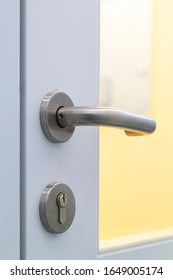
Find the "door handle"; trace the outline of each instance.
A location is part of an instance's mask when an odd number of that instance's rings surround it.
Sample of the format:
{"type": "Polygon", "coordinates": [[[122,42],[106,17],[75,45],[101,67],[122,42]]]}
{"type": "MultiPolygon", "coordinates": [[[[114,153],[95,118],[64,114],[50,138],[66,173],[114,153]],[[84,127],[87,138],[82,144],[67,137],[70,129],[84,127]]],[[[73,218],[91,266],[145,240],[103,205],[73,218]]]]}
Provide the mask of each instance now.
{"type": "Polygon", "coordinates": [[[76,126],[112,126],[118,128],[123,129],[128,136],[145,135],[150,134],[154,132],[156,128],[156,124],[155,120],[147,117],[126,112],[118,110],[113,108],[83,107],[74,107],[73,103],[69,96],[64,93],[60,92],[49,92],[43,99],[40,110],[40,120],[42,129],[44,133],[48,140],[54,143],[59,143],[66,142],[72,135],[76,126]]]}

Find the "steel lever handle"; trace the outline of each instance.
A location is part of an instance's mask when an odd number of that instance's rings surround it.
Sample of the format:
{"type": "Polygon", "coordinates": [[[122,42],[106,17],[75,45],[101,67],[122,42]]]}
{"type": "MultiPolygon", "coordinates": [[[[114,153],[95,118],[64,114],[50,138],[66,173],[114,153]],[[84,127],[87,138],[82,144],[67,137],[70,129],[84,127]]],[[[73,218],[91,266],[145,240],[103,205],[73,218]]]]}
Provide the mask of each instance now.
{"type": "Polygon", "coordinates": [[[55,143],[60,142],[64,142],[68,140],[72,135],[76,126],[113,126],[125,130],[125,133],[130,136],[139,135],[145,135],[150,134],[154,132],[156,128],[156,123],[153,119],[143,116],[125,112],[112,108],[83,107],[74,107],[73,103],[69,97],[65,93],[57,92],[49,93],[44,97],[41,105],[40,118],[42,129],[45,135],[50,141],[55,143]]]}
{"type": "Polygon", "coordinates": [[[85,126],[112,126],[123,129],[129,135],[143,135],[153,133],[156,127],[156,124],[154,120],[150,118],[146,117],[125,112],[111,108],[84,107],[62,107],[57,112],[57,121],[60,126],[64,128],[66,127],[85,126]]]}

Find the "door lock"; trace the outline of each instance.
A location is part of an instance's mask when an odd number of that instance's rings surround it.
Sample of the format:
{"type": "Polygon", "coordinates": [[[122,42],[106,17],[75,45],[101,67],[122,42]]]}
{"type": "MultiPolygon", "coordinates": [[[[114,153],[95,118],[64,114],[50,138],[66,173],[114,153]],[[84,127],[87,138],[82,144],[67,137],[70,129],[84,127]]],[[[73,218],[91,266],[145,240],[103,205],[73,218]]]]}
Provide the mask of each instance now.
{"type": "Polygon", "coordinates": [[[67,185],[60,183],[53,182],[48,185],[43,191],[40,199],[39,212],[41,221],[43,226],[48,232],[53,233],[62,233],[66,231],[71,225],[73,221],[75,214],[75,199],[73,193],[69,187],[67,185]]]}
{"type": "Polygon", "coordinates": [[[66,221],[66,213],[67,199],[67,195],[64,193],[60,193],[59,195],[58,193],[57,200],[57,204],[59,208],[58,213],[58,220],[60,224],[64,224],[66,221]]]}

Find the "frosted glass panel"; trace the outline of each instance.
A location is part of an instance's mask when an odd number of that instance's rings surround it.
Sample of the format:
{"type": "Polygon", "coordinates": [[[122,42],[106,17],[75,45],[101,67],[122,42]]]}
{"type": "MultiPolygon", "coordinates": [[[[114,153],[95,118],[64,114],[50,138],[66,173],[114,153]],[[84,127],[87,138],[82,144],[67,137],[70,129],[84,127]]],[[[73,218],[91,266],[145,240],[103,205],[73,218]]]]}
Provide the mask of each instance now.
{"type": "Polygon", "coordinates": [[[115,106],[130,111],[147,114],[149,113],[150,91],[151,54],[151,0],[101,0],[101,7],[100,46],[101,50],[100,65],[101,70],[100,75],[100,101],[101,105],[115,106]]]}
{"type": "Polygon", "coordinates": [[[173,22],[173,0],[100,0],[101,7],[100,26],[100,105],[114,107],[132,112],[151,116],[157,120],[157,130],[153,135],[142,137],[127,137],[122,131],[105,127],[100,129],[100,220],[99,224],[100,240],[100,249],[121,247],[134,243],[140,243],[167,237],[173,235],[173,151],[172,147],[173,139],[173,134],[168,120],[173,119],[173,88],[172,84],[173,62],[173,56],[172,52],[173,46],[172,31],[170,27],[173,22]],[[108,198],[109,204],[105,204],[108,198]]]}

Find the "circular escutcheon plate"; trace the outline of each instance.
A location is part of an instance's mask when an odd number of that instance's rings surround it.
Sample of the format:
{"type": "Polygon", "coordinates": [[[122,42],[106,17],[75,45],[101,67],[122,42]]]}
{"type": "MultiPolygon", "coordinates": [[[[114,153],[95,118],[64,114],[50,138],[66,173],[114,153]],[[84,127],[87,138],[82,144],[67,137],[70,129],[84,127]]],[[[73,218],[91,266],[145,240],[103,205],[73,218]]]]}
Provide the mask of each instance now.
{"type": "Polygon", "coordinates": [[[72,101],[69,97],[69,96],[62,92],[54,91],[56,92],[50,92],[46,94],[42,101],[40,109],[40,121],[43,132],[48,140],[54,143],[61,143],[65,142],[69,140],[73,134],[75,127],[71,127],[61,128],[58,124],[56,120],[56,118],[57,110],[62,107],[74,107],[74,105],[72,101]]]}
{"type": "Polygon", "coordinates": [[[70,188],[66,185],[62,183],[53,182],[48,185],[43,191],[40,199],[39,210],[40,218],[43,226],[48,232],[53,233],[62,233],[66,231],[71,225],[73,221],[75,214],[75,199],[73,193],[70,188]],[[67,199],[67,203],[65,211],[65,221],[62,225],[59,221],[60,208],[58,207],[57,202],[57,198],[60,193],[64,193],[66,195],[67,199]]]}

